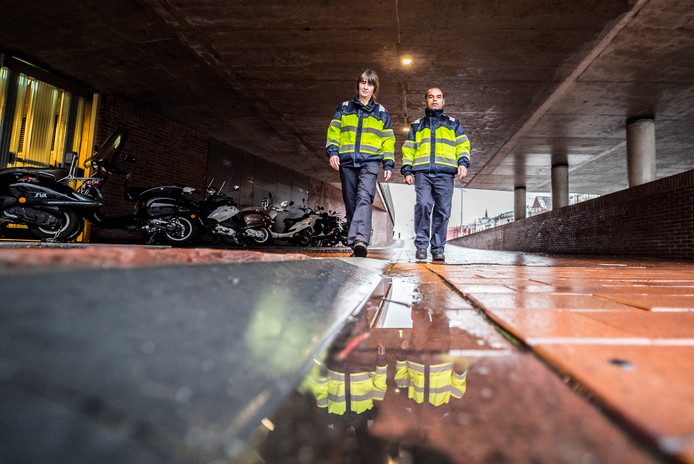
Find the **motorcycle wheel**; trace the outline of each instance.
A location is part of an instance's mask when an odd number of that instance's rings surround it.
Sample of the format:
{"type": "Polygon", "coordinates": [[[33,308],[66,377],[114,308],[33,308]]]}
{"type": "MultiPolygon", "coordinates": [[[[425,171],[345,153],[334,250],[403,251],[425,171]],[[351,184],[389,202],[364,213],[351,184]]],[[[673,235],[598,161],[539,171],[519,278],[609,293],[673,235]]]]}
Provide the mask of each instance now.
{"type": "Polygon", "coordinates": [[[265,244],[269,241],[270,237],[270,232],[268,228],[266,227],[262,227],[260,228],[256,228],[255,230],[260,233],[258,237],[254,237],[256,236],[250,238],[251,243],[259,245],[261,245],[265,244]]]}
{"type": "Polygon", "coordinates": [[[333,247],[337,245],[339,242],[339,238],[336,234],[331,234],[326,238],[325,242],[325,246],[333,247]]]}
{"type": "Polygon", "coordinates": [[[76,238],[83,231],[84,223],[79,215],[73,211],[62,211],[60,218],[60,225],[54,228],[48,227],[32,226],[28,226],[29,231],[36,237],[42,240],[52,239],[58,242],[68,242],[76,238]]]}
{"type": "Polygon", "coordinates": [[[175,232],[164,232],[165,241],[174,246],[180,246],[193,241],[196,237],[197,227],[188,216],[176,216],[171,218],[170,222],[175,223],[179,226],[175,232]]]}
{"type": "Polygon", "coordinates": [[[312,237],[311,233],[306,230],[303,230],[295,235],[291,240],[293,245],[303,247],[310,246],[312,237]]]}

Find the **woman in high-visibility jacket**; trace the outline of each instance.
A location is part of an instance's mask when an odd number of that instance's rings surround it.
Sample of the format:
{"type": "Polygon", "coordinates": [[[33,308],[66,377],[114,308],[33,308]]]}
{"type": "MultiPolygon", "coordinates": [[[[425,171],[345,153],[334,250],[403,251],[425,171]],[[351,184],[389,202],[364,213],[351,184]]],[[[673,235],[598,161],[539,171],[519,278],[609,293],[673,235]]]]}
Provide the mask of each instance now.
{"type": "Polygon", "coordinates": [[[327,409],[327,413],[337,415],[362,414],[372,409],[375,401],[383,400],[387,389],[386,381],[387,371],[387,364],[385,358],[385,349],[384,345],[378,345],[377,356],[372,350],[362,346],[355,348],[344,360],[328,359],[325,364],[316,363],[300,388],[300,392],[311,392],[314,396],[318,407],[327,409]]]}
{"type": "Polygon", "coordinates": [[[326,153],[332,168],[339,171],[342,187],[343,200],[345,204],[346,218],[349,225],[348,236],[348,245],[353,248],[353,256],[366,257],[371,238],[372,206],[375,195],[377,178],[380,164],[383,164],[385,182],[389,181],[394,165],[394,151],[395,139],[388,111],[381,105],[376,103],[373,96],[378,89],[379,81],[375,71],[365,70],[357,80],[357,95],[354,100],[341,102],[333,116],[327,132],[326,153]]]}

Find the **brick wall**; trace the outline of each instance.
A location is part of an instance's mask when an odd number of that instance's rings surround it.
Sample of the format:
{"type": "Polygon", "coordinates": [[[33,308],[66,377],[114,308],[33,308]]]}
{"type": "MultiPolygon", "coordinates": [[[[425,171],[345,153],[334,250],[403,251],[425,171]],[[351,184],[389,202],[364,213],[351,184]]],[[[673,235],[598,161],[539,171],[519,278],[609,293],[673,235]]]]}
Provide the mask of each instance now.
{"type": "Polygon", "coordinates": [[[525,219],[492,229],[450,241],[454,245],[483,249],[578,255],[591,255],[680,260],[694,260],[694,170],[683,173],[525,219]]]}
{"type": "MultiPolygon", "coordinates": [[[[196,188],[200,191],[214,178],[214,183],[218,188],[224,183],[226,190],[238,184],[241,189],[232,195],[240,205],[258,204],[271,193],[277,200],[293,200],[297,208],[305,202],[311,207],[322,206],[329,210],[336,210],[344,218],[344,207],[340,190],[332,185],[296,172],[292,172],[238,149],[218,142],[117,97],[108,95],[103,97],[99,110],[95,141],[97,145],[105,141],[111,133],[120,127],[127,128],[129,136],[122,153],[136,158],[135,163],[123,165],[123,170],[131,173],[130,186],[147,187],[177,183],[196,188]]],[[[123,199],[123,189],[124,175],[113,175],[103,188],[105,204],[101,211],[108,216],[128,215],[132,210],[132,204],[123,199]]],[[[118,229],[111,230],[88,226],[89,241],[104,243],[142,243],[142,233],[118,229]]],[[[374,234],[372,245],[383,245],[392,241],[392,224],[386,212],[375,207],[373,211],[374,234]]],[[[337,183],[340,177],[335,173],[337,183]]]]}
{"type": "MultiPolygon", "coordinates": [[[[129,136],[123,150],[123,155],[130,155],[136,159],[135,163],[122,165],[122,169],[131,173],[130,186],[147,187],[176,183],[197,188],[204,188],[209,139],[194,131],[114,96],[104,96],[99,109],[95,144],[101,144],[116,128],[123,127],[128,130],[129,136]]],[[[132,204],[123,199],[123,183],[125,179],[123,175],[113,175],[103,188],[105,203],[102,211],[109,216],[126,215],[132,211],[132,204]]],[[[90,242],[141,243],[142,234],[119,229],[109,230],[90,226],[90,242]]]]}

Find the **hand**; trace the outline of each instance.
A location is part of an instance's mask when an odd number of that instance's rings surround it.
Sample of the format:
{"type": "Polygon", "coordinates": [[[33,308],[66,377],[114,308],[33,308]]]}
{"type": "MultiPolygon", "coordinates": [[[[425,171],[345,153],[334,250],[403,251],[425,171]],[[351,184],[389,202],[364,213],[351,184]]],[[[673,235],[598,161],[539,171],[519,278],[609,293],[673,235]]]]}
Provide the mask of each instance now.
{"type": "Polygon", "coordinates": [[[334,155],[329,158],[329,160],[330,164],[333,169],[338,170],[339,170],[340,162],[339,156],[338,155],[334,155]]]}
{"type": "Polygon", "coordinates": [[[412,185],[414,184],[414,176],[412,175],[407,175],[404,180],[407,184],[412,185]]]}
{"type": "Polygon", "coordinates": [[[390,170],[384,170],[384,181],[387,182],[390,180],[392,173],[392,171],[390,170]]]}
{"type": "Polygon", "coordinates": [[[381,343],[379,343],[378,346],[377,351],[378,355],[385,355],[386,351],[385,346],[381,343]]]}
{"type": "Polygon", "coordinates": [[[461,166],[458,167],[458,179],[461,180],[467,175],[467,169],[466,167],[461,165],[461,166]]]}

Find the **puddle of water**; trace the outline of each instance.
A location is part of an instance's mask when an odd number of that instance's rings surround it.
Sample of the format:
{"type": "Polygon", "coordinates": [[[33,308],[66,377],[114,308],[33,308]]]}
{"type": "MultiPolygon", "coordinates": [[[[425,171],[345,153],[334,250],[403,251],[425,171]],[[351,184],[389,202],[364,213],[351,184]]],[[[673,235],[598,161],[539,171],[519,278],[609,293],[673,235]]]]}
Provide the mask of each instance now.
{"type": "Polygon", "coordinates": [[[315,363],[311,371],[273,417],[258,427],[247,452],[236,461],[244,464],[277,463],[325,464],[336,463],[413,463],[528,462],[616,462],[648,463],[654,461],[591,405],[579,397],[530,353],[519,352],[473,309],[431,308],[427,303],[433,290],[429,285],[425,296],[415,281],[394,277],[383,281],[384,285],[337,337],[333,345],[315,363]]]}

